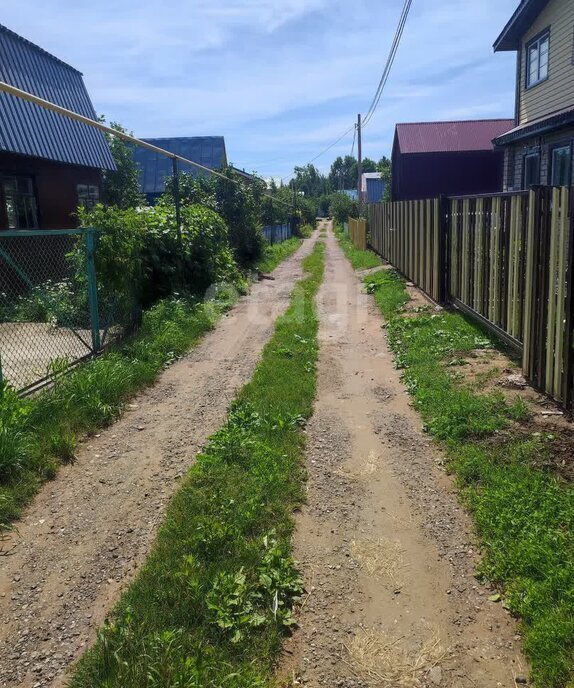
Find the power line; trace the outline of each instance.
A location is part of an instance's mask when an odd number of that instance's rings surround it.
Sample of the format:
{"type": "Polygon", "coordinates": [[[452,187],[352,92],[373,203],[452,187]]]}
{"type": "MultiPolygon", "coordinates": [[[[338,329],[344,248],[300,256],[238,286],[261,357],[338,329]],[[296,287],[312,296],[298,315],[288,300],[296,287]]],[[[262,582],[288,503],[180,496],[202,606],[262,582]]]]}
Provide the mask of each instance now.
{"type": "Polygon", "coordinates": [[[353,140],[351,151],[351,157],[353,157],[354,152],[354,148],[356,140],[357,134],[357,126],[355,125],[354,124],[355,128],[353,140]]]}
{"type": "Polygon", "coordinates": [[[388,79],[399,46],[409,13],[412,4],[412,0],[405,0],[403,8],[395,34],[387,60],[386,64],[374,97],[364,118],[363,124],[363,128],[370,122],[379,104],[383,91],[388,79]]]}
{"type": "MultiPolygon", "coordinates": [[[[405,0],[387,60],[386,64],[374,96],[367,112],[363,120],[362,129],[369,124],[378,106],[385,86],[389,77],[404,30],[413,0],[405,0]]],[[[311,164],[330,150],[349,134],[354,128],[355,132],[353,142],[351,155],[353,155],[355,142],[357,133],[357,125],[353,123],[353,126],[348,129],[336,140],[329,146],[324,149],[317,155],[306,163],[306,165],[311,164]]],[[[287,175],[280,180],[282,181],[291,175],[287,175]]]]}
{"type": "MultiPolygon", "coordinates": [[[[188,164],[205,172],[238,185],[244,184],[242,180],[234,179],[201,164],[155,145],[108,126],[102,122],[93,120],[85,116],[34,95],[0,80],[0,92],[4,92],[49,110],[97,129],[107,134],[115,136],[133,144],[163,155],[175,161],[179,161],[188,164]]],[[[269,194],[263,193],[262,195],[271,199],[278,203],[292,207],[293,204],[284,202],[269,194]]],[[[261,181],[266,181],[255,175],[249,175],[261,181]]]]}
{"type": "MultiPolygon", "coordinates": [[[[302,166],[306,166],[313,163],[334,147],[341,141],[356,127],[354,123],[350,128],[345,131],[340,137],[314,157],[302,166]]],[[[292,175],[286,175],[280,179],[282,181],[286,179],[292,175]]]]}

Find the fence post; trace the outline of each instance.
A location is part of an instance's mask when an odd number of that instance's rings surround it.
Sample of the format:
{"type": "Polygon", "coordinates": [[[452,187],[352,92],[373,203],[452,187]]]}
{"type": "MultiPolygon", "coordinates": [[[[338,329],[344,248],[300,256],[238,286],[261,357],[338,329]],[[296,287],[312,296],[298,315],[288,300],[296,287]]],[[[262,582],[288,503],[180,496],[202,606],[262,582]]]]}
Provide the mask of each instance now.
{"type": "Polygon", "coordinates": [[[86,269],[88,298],[90,313],[90,317],[92,341],[92,353],[97,353],[101,348],[99,315],[98,298],[96,268],[95,270],[95,238],[96,230],[91,228],[87,230],[85,237],[86,257],[86,269]]]}
{"type": "Polygon", "coordinates": [[[566,287],[565,322],[563,361],[562,400],[566,410],[571,412],[574,390],[574,347],[573,334],[574,320],[573,316],[574,302],[574,186],[570,187],[569,195],[568,253],[566,267],[567,282],[566,287]]]}
{"type": "Polygon", "coordinates": [[[439,303],[447,303],[450,299],[450,242],[449,238],[450,224],[450,203],[448,197],[440,194],[439,199],[439,262],[438,260],[440,280],[439,289],[439,303]]]}

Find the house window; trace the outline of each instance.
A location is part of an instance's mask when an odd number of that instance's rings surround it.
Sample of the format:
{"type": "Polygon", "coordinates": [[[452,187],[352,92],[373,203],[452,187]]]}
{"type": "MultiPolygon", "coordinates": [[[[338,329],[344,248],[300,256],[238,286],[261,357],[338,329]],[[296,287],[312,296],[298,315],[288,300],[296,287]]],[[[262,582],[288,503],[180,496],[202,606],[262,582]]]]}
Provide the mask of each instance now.
{"type": "Polygon", "coordinates": [[[533,153],[529,153],[524,156],[524,188],[527,189],[540,183],[540,155],[537,151],[533,153]]]}
{"type": "Polygon", "coordinates": [[[570,184],[571,170],[571,162],[572,158],[571,153],[571,145],[557,147],[552,150],[551,167],[551,186],[567,186],[570,184]]]}
{"type": "Polygon", "coordinates": [[[527,55],[526,76],[526,87],[529,88],[540,83],[548,78],[549,50],[550,34],[549,29],[528,43],[526,50],[527,55]]]}
{"type": "Polygon", "coordinates": [[[81,184],[77,186],[78,204],[79,206],[84,208],[87,210],[91,210],[99,201],[99,187],[96,185],[81,184]]]}
{"type": "Polygon", "coordinates": [[[4,199],[9,229],[31,229],[38,228],[38,216],[37,201],[32,177],[12,176],[3,178],[3,183],[4,199]]]}

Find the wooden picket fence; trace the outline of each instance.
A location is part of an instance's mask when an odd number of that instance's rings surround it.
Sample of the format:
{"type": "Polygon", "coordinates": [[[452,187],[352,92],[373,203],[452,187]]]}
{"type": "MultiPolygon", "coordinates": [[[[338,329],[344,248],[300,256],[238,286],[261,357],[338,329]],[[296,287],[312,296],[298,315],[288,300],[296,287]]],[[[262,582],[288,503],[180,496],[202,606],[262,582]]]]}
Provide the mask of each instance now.
{"type": "Polygon", "coordinates": [[[367,250],[367,225],[366,220],[349,218],[349,235],[354,245],[361,250],[367,250]]]}
{"type": "Polygon", "coordinates": [[[438,302],[452,304],[477,320],[521,353],[524,374],[534,386],[572,410],[573,384],[572,318],[574,283],[574,188],[540,187],[529,192],[373,204],[369,206],[370,247],[438,302]]]}

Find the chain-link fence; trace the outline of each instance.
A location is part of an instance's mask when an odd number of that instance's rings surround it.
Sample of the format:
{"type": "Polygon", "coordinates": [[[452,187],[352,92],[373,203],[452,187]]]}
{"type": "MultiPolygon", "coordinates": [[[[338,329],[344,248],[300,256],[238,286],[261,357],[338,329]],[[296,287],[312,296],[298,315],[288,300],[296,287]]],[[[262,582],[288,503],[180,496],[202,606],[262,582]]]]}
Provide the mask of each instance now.
{"type": "Polygon", "coordinates": [[[2,378],[24,394],[40,387],[56,375],[85,359],[95,355],[133,329],[137,320],[137,310],[134,295],[114,293],[98,280],[96,264],[98,233],[94,228],[73,230],[52,230],[6,231],[0,233],[0,367],[2,378]]]}

